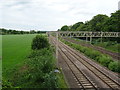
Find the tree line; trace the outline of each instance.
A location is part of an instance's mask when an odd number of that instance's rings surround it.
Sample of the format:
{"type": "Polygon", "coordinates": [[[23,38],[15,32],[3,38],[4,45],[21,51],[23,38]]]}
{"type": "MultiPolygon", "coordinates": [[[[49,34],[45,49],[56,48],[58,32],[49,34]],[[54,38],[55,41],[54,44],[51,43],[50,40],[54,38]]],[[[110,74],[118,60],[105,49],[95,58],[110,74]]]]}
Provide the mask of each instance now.
{"type": "Polygon", "coordinates": [[[119,32],[120,30],[120,10],[117,11],[113,13],[112,12],[110,17],[106,15],[100,14],[99,14],[95,16],[90,20],[85,22],[86,23],[80,22],[78,22],[74,24],[69,26],[67,25],[62,26],[60,30],[59,28],[58,31],[96,31],[111,32],[119,32]]]}
{"type": "Polygon", "coordinates": [[[32,30],[28,31],[24,31],[20,30],[22,31],[14,30],[10,29],[0,28],[0,35],[4,35],[13,34],[35,34],[46,33],[46,31],[38,31],[32,30]]]}

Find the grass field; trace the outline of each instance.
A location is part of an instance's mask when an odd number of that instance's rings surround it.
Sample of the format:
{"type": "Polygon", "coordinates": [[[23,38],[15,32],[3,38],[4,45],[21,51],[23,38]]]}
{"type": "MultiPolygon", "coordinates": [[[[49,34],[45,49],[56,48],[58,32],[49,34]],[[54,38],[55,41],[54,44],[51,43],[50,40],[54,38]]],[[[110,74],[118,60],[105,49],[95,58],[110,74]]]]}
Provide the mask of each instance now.
{"type": "Polygon", "coordinates": [[[10,73],[12,69],[16,67],[16,69],[18,65],[23,64],[21,63],[25,60],[24,58],[28,55],[29,55],[31,48],[31,44],[33,37],[37,36],[35,34],[33,35],[3,35],[2,38],[2,43],[3,47],[2,48],[3,60],[2,65],[3,77],[7,78],[11,77],[12,74],[10,73]]]}

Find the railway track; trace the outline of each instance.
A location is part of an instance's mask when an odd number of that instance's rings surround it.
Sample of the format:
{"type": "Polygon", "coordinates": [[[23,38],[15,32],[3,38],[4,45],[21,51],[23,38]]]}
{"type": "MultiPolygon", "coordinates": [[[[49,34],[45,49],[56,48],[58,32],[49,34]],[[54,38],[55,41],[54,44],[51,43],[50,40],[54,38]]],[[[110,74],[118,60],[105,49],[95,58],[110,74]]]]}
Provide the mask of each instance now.
{"type": "Polygon", "coordinates": [[[101,52],[105,54],[110,55],[113,59],[118,60],[120,60],[120,53],[117,53],[106,50],[104,48],[96,46],[90,45],[92,44],[87,44],[75,41],[75,40],[68,38],[63,38],[63,39],[73,43],[82,45],[83,46],[92,48],[101,52]]]}
{"type": "MultiPolygon", "coordinates": [[[[105,88],[116,89],[120,88],[120,86],[119,82],[115,81],[118,79],[119,79],[119,78],[113,75],[113,72],[111,75],[112,77],[112,74],[115,79],[114,81],[110,76],[109,76],[105,73],[100,70],[94,66],[92,64],[94,63],[88,63],[88,60],[85,60],[85,58],[77,54],[79,53],[77,52],[71,48],[61,42],[59,42],[59,50],[58,50],[60,55],[63,57],[65,62],[70,69],[76,79],[77,83],[78,82],[80,86],[80,88],[86,89],[84,88],[92,88],[96,89],[99,88],[103,88],[103,87],[105,88]],[[99,85],[96,84],[97,80],[95,83],[93,79],[89,78],[89,77],[84,71],[85,67],[87,71],[88,69],[90,74],[91,73],[92,73],[91,75],[95,74],[93,75],[99,80],[101,81],[98,81],[102,83],[101,85],[97,84],[99,85]]],[[[56,43],[56,42],[55,38],[51,37],[53,42],[54,42],[55,45],[56,43]]],[[[90,60],[89,62],[91,62],[90,60]]]]}
{"type": "MultiPolygon", "coordinates": [[[[74,78],[79,86],[79,88],[86,89],[92,89],[97,90],[97,85],[94,85],[96,84],[92,81],[81,71],[79,69],[70,59],[64,52],[64,50],[62,50],[59,46],[59,53],[63,58],[64,61],[67,65],[72,73],[74,78]]],[[[54,40],[53,44],[54,42],[54,46],[56,44],[54,40]]]]}

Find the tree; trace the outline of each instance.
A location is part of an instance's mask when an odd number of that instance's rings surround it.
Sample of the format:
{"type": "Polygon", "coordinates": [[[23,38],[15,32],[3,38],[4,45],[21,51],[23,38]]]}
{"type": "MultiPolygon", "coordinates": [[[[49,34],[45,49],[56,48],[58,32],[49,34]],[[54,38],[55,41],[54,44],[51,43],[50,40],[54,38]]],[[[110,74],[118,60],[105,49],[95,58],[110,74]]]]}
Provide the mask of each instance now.
{"type": "Polygon", "coordinates": [[[69,26],[65,25],[61,28],[61,31],[68,31],[69,30],[69,26]]]}
{"type": "Polygon", "coordinates": [[[38,50],[44,48],[48,48],[49,47],[49,43],[46,37],[42,35],[37,35],[33,40],[31,49],[32,48],[34,50],[38,50]]]}
{"type": "Polygon", "coordinates": [[[89,21],[89,24],[93,32],[94,31],[102,31],[106,22],[109,18],[107,15],[99,14],[95,16],[94,15],[93,19],[89,21]]]}
{"type": "Polygon", "coordinates": [[[77,22],[79,23],[75,23],[71,28],[72,31],[76,31],[76,29],[81,25],[85,23],[81,22],[77,22]]]}
{"type": "Polygon", "coordinates": [[[30,30],[30,34],[35,34],[37,32],[34,30],[30,30]]]}
{"type": "Polygon", "coordinates": [[[120,30],[120,10],[119,10],[114,13],[112,13],[110,19],[109,17],[109,21],[108,19],[105,24],[104,31],[117,32],[119,32],[120,30]]]}

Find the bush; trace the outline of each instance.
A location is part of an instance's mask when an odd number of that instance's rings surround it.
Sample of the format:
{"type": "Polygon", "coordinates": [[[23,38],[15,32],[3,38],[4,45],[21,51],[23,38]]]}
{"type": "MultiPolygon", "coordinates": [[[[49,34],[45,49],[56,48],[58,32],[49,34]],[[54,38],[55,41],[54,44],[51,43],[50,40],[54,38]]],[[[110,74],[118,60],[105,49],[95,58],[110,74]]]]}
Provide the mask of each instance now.
{"type": "Polygon", "coordinates": [[[16,72],[14,75],[14,80],[13,78],[14,86],[20,86],[25,88],[29,87],[30,88],[54,88],[58,87],[56,85],[57,83],[55,73],[53,71],[55,67],[55,62],[54,64],[55,58],[54,59],[53,55],[50,49],[44,48],[45,49],[37,50],[33,51],[29,57],[29,58],[26,59],[26,65],[28,66],[28,70],[21,73],[22,72],[16,72]],[[53,83],[50,83],[51,82],[53,83]]]}
{"type": "Polygon", "coordinates": [[[95,60],[95,61],[99,61],[98,60],[101,56],[101,54],[97,51],[93,50],[89,48],[87,50],[86,48],[85,54],[89,57],[95,60]]]}
{"type": "Polygon", "coordinates": [[[34,50],[38,50],[44,48],[48,48],[50,46],[48,41],[46,37],[42,35],[37,35],[33,40],[31,49],[32,48],[34,50]]]}
{"type": "Polygon", "coordinates": [[[11,83],[11,81],[10,83],[7,79],[6,81],[5,78],[2,78],[2,88],[12,88],[13,87],[11,83]]]}
{"type": "Polygon", "coordinates": [[[110,57],[103,55],[99,58],[98,62],[99,60],[100,64],[101,64],[106,67],[108,67],[109,63],[113,61],[112,60],[110,57]]]}
{"type": "Polygon", "coordinates": [[[116,72],[120,73],[120,62],[114,61],[115,62],[111,62],[108,67],[109,69],[115,72],[116,72]]]}

